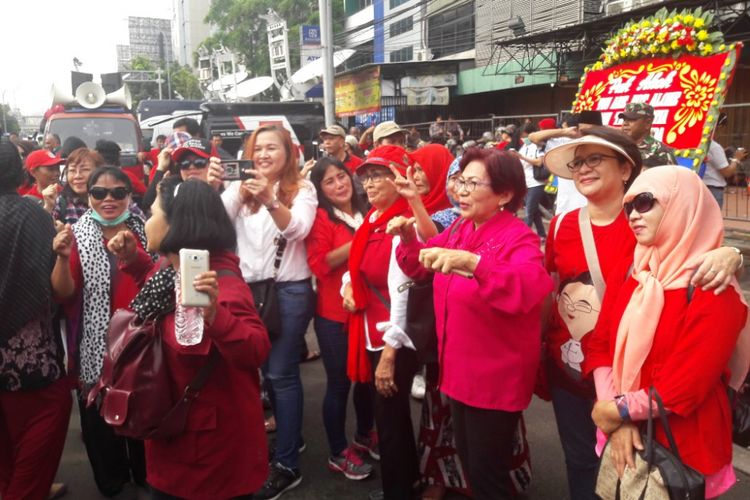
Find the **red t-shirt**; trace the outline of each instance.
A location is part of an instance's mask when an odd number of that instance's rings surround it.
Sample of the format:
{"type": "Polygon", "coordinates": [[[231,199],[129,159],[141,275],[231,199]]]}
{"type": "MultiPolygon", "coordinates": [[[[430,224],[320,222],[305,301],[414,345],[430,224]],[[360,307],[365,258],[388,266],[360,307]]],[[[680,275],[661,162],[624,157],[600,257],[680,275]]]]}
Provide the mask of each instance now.
{"type": "MultiPolygon", "coordinates": [[[[545,252],[545,266],[550,273],[556,272],[559,278],[558,287],[554,294],[552,317],[545,337],[547,359],[554,363],[548,363],[548,370],[553,370],[555,376],[550,378],[566,389],[581,395],[594,397],[595,393],[592,380],[583,376],[583,365],[591,332],[596,324],[602,306],[591,280],[582,242],[578,219],[580,210],[576,209],[564,215],[560,228],[555,232],[556,226],[562,215],[555,217],[551,222],[545,252]]],[[[601,271],[605,283],[623,260],[632,261],[636,241],[623,212],[608,226],[592,226],[601,271]]]]}
{"type": "Polygon", "coordinates": [[[364,161],[355,155],[347,154],[347,157],[343,163],[352,173],[355,173],[358,166],[363,165],[364,161]]]}
{"type": "Polygon", "coordinates": [[[344,224],[332,222],[325,209],[318,208],[313,226],[305,241],[307,250],[307,261],[310,268],[317,280],[317,295],[316,314],[330,320],[343,323],[347,321],[348,313],[343,307],[340,292],[343,274],[348,270],[347,261],[336,268],[331,268],[326,262],[325,258],[328,253],[351,241],[354,234],[353,230],[344,224]]]}

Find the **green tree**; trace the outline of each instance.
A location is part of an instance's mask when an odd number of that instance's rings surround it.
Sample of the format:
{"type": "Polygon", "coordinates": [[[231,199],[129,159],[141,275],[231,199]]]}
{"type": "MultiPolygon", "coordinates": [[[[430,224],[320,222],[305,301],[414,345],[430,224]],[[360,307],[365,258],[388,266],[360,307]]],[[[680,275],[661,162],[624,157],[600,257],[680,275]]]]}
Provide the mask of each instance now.
{"type": "Polygon", "coordinates": [[[0,128],[6,133],[13,133],[11,132],[20,133],[20,127],[18,122],[15,116],[11,113],[11,109],[9,105],[1,102],[0,107],[0,128]]]}
{"type": "MultiPolygon", "coordinates": [[[[216,26],[216,34],[203,41],[202,45],[209,49],[217,48],[220,44],[242,56],[243,61],[252,76],[270,75],[270,66],[266,27],[266,22],[259,16],[267,14],[267,8],[272,8],[281,18],[286,20],[288,29],[289,54],[292,72],[299,68],[299,27],[304,24],[319,25],[318,4],[317,0],[213,0],[205,21],[216,26]]],[[[333,1],[334,33],[342,29],[344,18],[344,6],[342,1],[333,1]]]]}
{"type": "Polygon", "coordinates": [[[170,68],[170,73],[169,78],[171,82],[171,89],[173,94],[172,98],[195,99],[201,99],[203,96],[197,77],[189,66],[181,66],[177,63],[173,63],[170,68]]]}
{"type": "MultiPolygon", "coordinates": [[[[148,99],[157,99],[159,94],[158,91],[158,83],[151,81],[131,81],[128,81],[128,87],[131,93],[132,99],[132,109],[135,110],[141,100],[148,99]]],[[[158,68],[151,60],[143,56],[135,56],[130,63],[128,69],[135,71],[154,71],[158,68]]],[[[164,92],[167,86],[163,84],[164,92]]],[[[155,79],[155,74],[150,78],[155,79]]]]}

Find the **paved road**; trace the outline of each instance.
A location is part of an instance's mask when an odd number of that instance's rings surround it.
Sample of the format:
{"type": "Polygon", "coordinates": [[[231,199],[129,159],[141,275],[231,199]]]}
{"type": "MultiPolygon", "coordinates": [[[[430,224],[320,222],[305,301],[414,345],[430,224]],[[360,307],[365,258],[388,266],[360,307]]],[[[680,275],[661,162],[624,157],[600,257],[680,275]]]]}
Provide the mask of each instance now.
{"type": "MultiPolygon", "coordinates": [[[[369,492],[378,488],[379,480],[375,477],[359,482],[350,481],[326,469],[327,446],[321,420],[321,408],[325,385],[325,373],[320,360],[302,365],[305,396],[304,436],[308,446],[301,458],[301,465],[304,478],[300,487],[284,496],[284,500],[353,499],[366,499],[369,492]]],[[[534,478],[527,499],[567,499],[567,493],[563,458],[550,405],[535,398],[525,415],[531,449],[534,478]]],[[[66,445],[57,479],[67,483],[70,490],[67,500],[97,500],[102,498],[96,490],[80,435],[77,410],[72,416],[66,445]]],[[[740,481],[724,499],[737,500],[750,498],[750,477],[738,473],[740,481]]],[[[118,496],[118,500],[145,499],[149,497],[142,492],[129,490],[118,496]]],[[[419,407],[415,401],[413,407],[416,423],[419,407]]],[[[311,348],[315,343],[314,336],[309,334],[308,338],[311,348]]],[[[451,496],[448,498],[464,498],[459,496],[451,496]]]]}

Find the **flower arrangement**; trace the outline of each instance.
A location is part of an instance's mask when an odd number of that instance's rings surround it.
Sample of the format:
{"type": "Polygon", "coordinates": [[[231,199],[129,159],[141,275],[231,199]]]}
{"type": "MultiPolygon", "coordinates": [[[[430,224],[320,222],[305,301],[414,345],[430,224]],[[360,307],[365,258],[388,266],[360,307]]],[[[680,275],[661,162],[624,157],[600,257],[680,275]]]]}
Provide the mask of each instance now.
{"type": "Polygon", "coordinates": [[[724,45],[723,34],[719,31],[710,31],[709,27],[713,20],[713,14],[700,8],[693,11],[685,9],[680,12],[674,10],[670,12],[663,8],[656,12],[653,16],[629,23],[608,40],[598,61],[586,68],[586,71],[606,69],[623,62],[640,59],[645,57],[668,56],[678,57],[684,54],[707,56],[717,53],[723,52],[728,48],[724,45]]]}

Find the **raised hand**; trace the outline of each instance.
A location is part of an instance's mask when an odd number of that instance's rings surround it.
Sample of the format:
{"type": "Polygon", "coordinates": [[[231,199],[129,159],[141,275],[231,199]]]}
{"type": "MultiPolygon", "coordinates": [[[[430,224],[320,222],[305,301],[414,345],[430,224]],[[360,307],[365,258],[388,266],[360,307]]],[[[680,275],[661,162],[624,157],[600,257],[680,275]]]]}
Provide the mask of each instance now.
{"type": "Polygon", "coordinates": [[[137,252],[137,245],[135,237],[132,232],[125,230],[120,230],[114,237],[110,239],[107,246],[109,251],[121,261],[127,265],[135,259],[137,252]]]}
{"type": "Polygon", "coordinates": [[[53,250],[58,256],[66,259],[70,257],[74,236],[70,224],[66,224],[57,234],[53,240],[53,250]]]}

